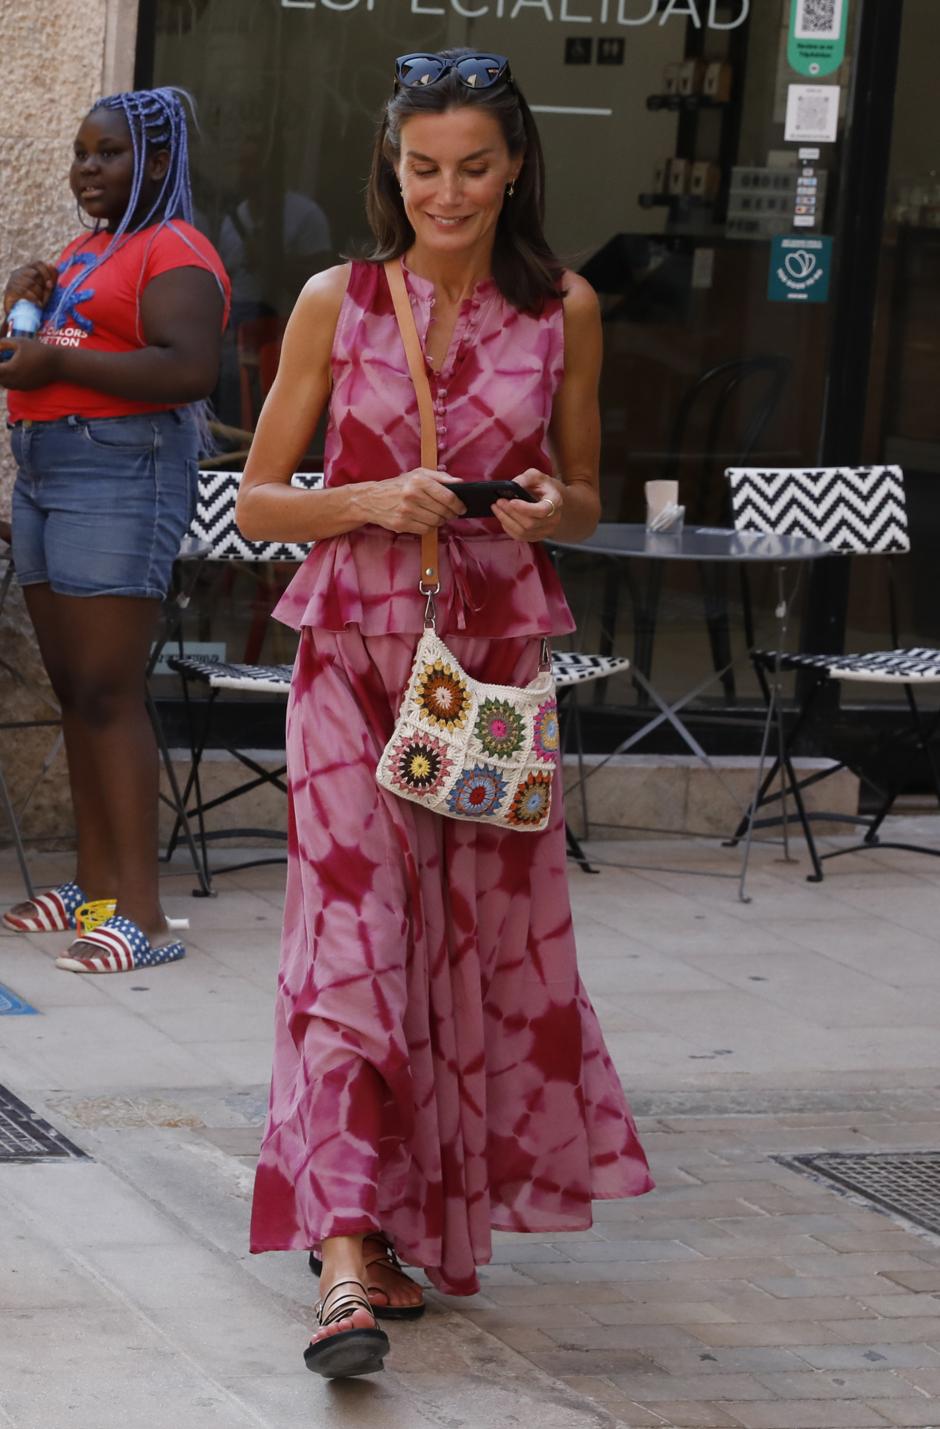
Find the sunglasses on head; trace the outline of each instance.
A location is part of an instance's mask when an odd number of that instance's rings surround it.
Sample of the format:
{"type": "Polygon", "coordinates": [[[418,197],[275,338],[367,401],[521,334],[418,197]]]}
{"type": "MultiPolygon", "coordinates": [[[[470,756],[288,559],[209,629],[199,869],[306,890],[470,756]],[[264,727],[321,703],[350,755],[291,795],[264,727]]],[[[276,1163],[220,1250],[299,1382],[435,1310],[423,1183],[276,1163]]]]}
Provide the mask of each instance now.
{"type": "Polygon", "coordinates": [[[404,88],[426,87],[435,83],[452,71],[460,82],[469,88],[477,90],[491,87],[501,81],[510,79],[509,62],[507,58],[493,54],[468,54],[454,61],[431,53],[414,53],[397,57],[395,64],[396,82],[404,88]]]}

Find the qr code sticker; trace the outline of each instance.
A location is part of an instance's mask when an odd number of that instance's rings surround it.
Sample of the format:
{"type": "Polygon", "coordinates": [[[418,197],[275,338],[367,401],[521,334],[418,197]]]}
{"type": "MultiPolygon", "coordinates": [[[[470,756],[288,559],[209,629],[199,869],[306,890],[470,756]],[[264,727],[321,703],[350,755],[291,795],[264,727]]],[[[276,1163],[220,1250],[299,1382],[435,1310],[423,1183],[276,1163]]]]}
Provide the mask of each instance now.
{"type": "Polygon", "coordinates": [[[798,132],[805,134],[815,134],[825,130],[829,116],[828,96],[801,95],[797,104],[796,117],[796,128],[798,132]]]}
{"type": "Polygon", "coordinates": [[[842,16],[844,0],[797,0],[797,14],[794,34],[799,39],[837,40],[841,34],[842,16]]]}

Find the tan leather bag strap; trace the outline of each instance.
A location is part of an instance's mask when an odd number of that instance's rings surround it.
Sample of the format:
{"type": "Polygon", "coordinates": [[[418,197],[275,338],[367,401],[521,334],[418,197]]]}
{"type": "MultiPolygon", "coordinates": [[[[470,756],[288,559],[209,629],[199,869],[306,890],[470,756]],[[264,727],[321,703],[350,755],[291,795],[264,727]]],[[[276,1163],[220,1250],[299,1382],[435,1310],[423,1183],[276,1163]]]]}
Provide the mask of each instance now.
{"type": "MultiPolygon", "coordinates": [[[[392,259],[385,262],[384,266],[412,380],[416,394],[420,420],[421,440],[421,463],[425,468],[438,469],[438,454],[433,402],[424,356],[407,290],[400,259],[392,259]]],[[[423,593],[433,592],[439,585],[438,535],[436,528],[421,537],[421,575],[419,584],[423,593]]]]}

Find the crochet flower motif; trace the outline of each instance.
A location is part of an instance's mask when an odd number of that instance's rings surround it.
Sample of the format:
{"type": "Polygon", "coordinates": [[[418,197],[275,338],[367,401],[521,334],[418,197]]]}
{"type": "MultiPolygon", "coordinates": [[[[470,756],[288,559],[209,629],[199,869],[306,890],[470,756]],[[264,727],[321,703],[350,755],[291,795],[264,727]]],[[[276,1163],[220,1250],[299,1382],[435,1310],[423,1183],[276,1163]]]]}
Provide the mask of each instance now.
{"type": "Polygon", "coordinates": [[[524,740],[524,725],[520,715],[507,700],[485,699],[480,704],[475,730],[476,735],[487,754],[491,756],[507,757],[518,751],[524,740]]]}
{"type": "Polygon", "coordinates": [[[535,719],[533,748],[537,757],[548,762],[555,762],[559,748],[559,726],[557,706],[553,699],[540,706],[535,719]]]}
{"type": "Polygon", "coordinates": [[[520,782],[507,815],[507,820],[511,825],[536,826],[546,821],[549,813],[552,775],[541,771],[533,771],[520,782]]]}
{"type": "Polygon", "coordinates": [[[421,716],[435,727],[452,731],[462,728],[466,722],[470,707],[470,694],[466,684],[452,667],[439,660],[424,666],[416,682],[414,699],[421,716]]]}
{"type": "Polygon", "coordinates": [[[437,792],[452,767],[447,750],[442,742],[429,735],[409,735],[405,734],[391,752],[391,772],[394,785],[405,792],[432,795],[437,792]]]}
{"type": "Polygon", "coordinates": [[[447,797],[448,808],[454,815],[475,818],[496,814],[506,791],[506,782],[499,770],[489,766],[477,764],[474,768],[463,771],[447,797]]]}

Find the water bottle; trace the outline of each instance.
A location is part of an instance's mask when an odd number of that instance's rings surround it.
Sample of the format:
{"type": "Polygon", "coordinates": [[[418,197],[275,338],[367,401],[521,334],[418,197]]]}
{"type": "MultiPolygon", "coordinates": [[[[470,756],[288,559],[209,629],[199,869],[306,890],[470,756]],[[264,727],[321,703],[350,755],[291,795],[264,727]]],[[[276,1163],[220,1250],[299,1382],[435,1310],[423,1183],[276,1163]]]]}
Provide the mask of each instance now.
{"type": "MultiPolygon", "coordinates": [[[[42,321],[42,309],[30,300],[20,299],[11,308],[7,318],[7,336],[16,339],[34,338],[39,331],[42,321]]],[[[8,360],[14,355],[12,351],[4,350],[0,352],[0,361],[8,360]]]]}

